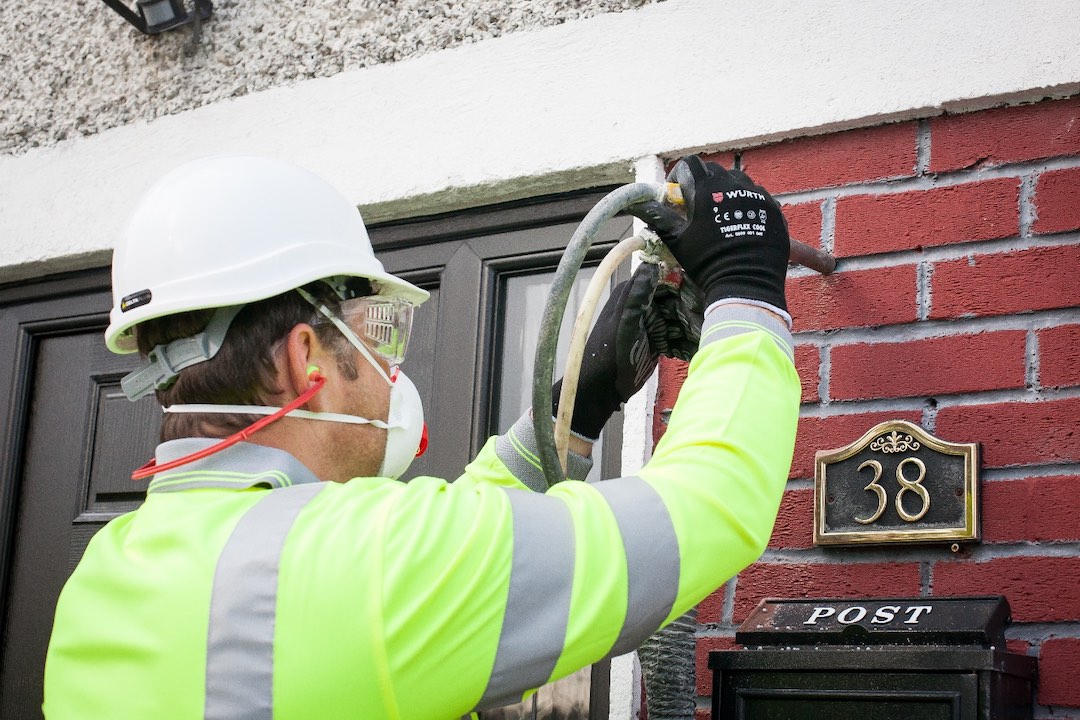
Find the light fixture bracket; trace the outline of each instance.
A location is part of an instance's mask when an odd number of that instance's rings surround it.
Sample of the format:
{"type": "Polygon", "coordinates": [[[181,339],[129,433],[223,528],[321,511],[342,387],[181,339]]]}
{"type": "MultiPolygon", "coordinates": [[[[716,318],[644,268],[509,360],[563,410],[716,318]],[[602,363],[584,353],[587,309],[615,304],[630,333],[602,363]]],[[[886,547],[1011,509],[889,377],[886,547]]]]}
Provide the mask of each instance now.
{"type": "Polygon", "coordinates": [[[209,18],[212,11],[212,0],[194,0],[194,11],[188,12],[184,0],[136,0],[137,11],[133,10],[120,0],[102,0],[110,7],[141,32],[148,35],[159,34],[195,22],[200,22],[209,18]]]}

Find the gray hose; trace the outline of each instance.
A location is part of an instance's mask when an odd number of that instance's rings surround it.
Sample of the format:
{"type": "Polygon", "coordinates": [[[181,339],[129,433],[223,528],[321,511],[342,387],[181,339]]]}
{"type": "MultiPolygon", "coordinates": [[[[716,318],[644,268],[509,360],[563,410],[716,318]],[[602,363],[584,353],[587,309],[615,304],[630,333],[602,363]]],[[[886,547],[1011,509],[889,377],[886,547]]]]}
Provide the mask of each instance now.
{"type": "Polygon", "coordinates": [[[553,422],[551,414],[553,374],[559,334],[568,300],[578,273],[596,234],[605,222],[632,205],[645,201],[662,199],[666,187],[648,183],[633,183],[615,189],[596,204],[577,227],[558,265],[542,318],[535,358],[532,399],[534,430],[544,476],[549,487],[565,479],[556,447],[553,422]]]}

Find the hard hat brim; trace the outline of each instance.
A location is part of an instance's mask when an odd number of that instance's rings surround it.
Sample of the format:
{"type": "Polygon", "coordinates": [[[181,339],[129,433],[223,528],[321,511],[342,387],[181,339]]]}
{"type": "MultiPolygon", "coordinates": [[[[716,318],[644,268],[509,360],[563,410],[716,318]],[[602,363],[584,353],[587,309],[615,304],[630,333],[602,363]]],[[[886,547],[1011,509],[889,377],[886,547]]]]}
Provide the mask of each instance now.
{"type": "Polygon", "coordinates": [[[125,312],[116,304],[110,314],[110,324],[105,333],[106,346],[114,353],[127,354],[137,351],[134,328],[142,322],[182,312],[237,305],[262,300],[324,278],[341,276],[365,278],[371,281],[377,294],[404,298],[417,306],[429,299],[429,292],[384,270],[380,262],[374,258],[362,258],[354,265],[342,263],[340,257],[333,257],[341,249],[333,244],[308,243],[296,245],[284,252],[258,258],[244,268],[221,268],[220,273],[234,275],[239,270],[264,277],[277,277],[277,282],[265,286],[259,297],[253,297],[249,288],[237,288],[214,295],[206,294],[207,287],[221,286],[205,276],[177,280],[160,287],[152,287],[138,291],[147,293],[149,300],[125,312]],[[289,256],[301,251],[305,257],[304,263],[292,263],[289,256]],[[325,255],[327,261],[313,263],[311,258],[325,255]],[[287,271],[290,267],[298,269],[292,275],[287,271]],[[164,299],[155,303],[154,295],[164,299]]]}

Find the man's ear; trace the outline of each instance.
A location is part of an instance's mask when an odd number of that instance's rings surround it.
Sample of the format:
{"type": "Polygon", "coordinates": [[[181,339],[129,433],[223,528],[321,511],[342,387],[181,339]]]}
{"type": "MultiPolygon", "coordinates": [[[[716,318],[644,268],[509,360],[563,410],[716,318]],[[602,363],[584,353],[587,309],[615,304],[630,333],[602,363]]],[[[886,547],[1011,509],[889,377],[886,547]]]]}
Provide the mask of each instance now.
{"type": "Polygon", "coordinates": [[[284,354],[285,373],[284,380],[288,381],[287,391],[295,397],[306,391],[313,381],[310,376],[313,367],[325,372],[323,368],[328,356],[314,329],[306,323],[299,323],[292,328],[285,339],[284,354]]]}

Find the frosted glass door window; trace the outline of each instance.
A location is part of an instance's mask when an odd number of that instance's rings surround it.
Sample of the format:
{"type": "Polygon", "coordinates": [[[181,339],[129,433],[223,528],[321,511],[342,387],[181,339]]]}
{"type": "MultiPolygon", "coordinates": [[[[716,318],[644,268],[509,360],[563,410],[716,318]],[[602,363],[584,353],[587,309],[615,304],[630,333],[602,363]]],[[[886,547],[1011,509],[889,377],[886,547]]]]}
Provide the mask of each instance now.
{"type": "MultiPolygon", "coordinates": [[[[501,329],[502,350],[498,360],[500,372],[497,423],[499,432],[503,432],[532,405],[532,384],[535,356],[542,318],[554,276],[553,272],[508,277],[504,281],[504,318],[501,329]]],[[[558,342],[554,375],[555,380],[562,377],[575,318],[588,285],[595,272],[595,268],[582,268],[568,302],[558,342]]],[[[602,438],[593,448],[594,467],[587,480],[592,481],[600,479],[599,460],[602,455],[602,438]]],[[[597,315],[609,292],[605,289],[602,300],[596,310],[597,315]]]]}

